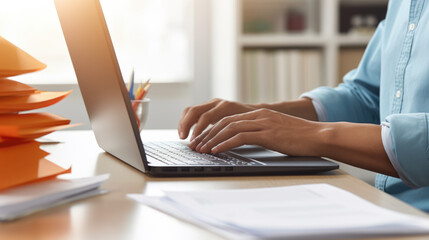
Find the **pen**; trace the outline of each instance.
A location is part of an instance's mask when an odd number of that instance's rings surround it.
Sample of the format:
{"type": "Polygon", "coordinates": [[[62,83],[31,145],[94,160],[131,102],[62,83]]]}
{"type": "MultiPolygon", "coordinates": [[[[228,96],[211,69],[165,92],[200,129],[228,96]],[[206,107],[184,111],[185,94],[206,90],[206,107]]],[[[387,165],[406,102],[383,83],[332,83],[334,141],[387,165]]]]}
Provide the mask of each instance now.
{"type": "Polygon", "coordinates": [[[133,100],[134,100],[134,96],[133,92],[134,86],[134,69],[133,67],[130,79],[129,94],[130,99],[133,100]]]}

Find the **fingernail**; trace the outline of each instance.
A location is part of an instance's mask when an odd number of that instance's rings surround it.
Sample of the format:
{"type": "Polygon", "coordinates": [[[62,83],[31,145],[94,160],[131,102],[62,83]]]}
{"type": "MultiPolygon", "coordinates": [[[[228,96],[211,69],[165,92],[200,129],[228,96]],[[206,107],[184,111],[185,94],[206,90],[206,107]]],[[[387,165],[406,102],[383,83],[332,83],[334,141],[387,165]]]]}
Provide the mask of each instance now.
{"type": "Polygon", "coordinates": [[[181,130],[179,133],[180,138],[183,139],[184,139],[184,134],[181,130]]]}
{"type": "Polygon", "coordinates": [[[218,148],[217,147],[213,147],[211,150],[211,153],[215,154],[218,153],[218,148]]]}
{"type": "Polygon", "coordinates": [[[199,143],[195,149],[197,150],[195,151],[200,151],[200,150],[203,145],[202,143],[199,143]]]}
{"type": "Polygon", "coordinates": [[[207,152],[208,147],[207,144],[205,144],[200,148],[200,152],[204,152],[203,153],[207,152]]]}

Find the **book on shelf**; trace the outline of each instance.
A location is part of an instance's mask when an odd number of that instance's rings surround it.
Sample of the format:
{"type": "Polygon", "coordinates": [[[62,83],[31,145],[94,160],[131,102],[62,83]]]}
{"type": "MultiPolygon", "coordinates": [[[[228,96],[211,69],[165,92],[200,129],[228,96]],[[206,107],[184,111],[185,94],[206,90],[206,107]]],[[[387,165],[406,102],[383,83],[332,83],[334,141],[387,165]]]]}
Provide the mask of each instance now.
{"type": "Polygon", "coordinates": [[[322,61],[320,52],[313,50],[307,50],[303,52],[303,60],[302,65],[304,69],[303,70],[303,91],[309,91],[325,84],[321,76],[322,76],[322,61]]]}
{"type": "Polygon", "coordinates": [[[270,102],[275,99],[274,84],[275,79],[274,64],[274,55],[272,52],[259,50],[257,51],[256,72],[256,78],[254,78],[255,84],[253,85],[257,86],[257,90],[259,98],[258,98],[260,102],[270,102]]]}
{"type": "Polygon", "coordinates": [[[290,81],[285,80],[289,78],[289,74],[291,70],[290,67],[290,57],[287,50],[279,50],[275,52],[275,79],[276,97],[275,101],[282,99],[286,100],[291,98],[291,88],[290,81]]]}
{"type": "Polygon", "coordinates": [[[323,80],[321,76],[322,69],[321,51],[309,49],[303,50],[265,50],[261,49],[259,50],[245,50],[243,53],[242,95],[244,101],[251,103],[282,101],[290,100],[298,98],[302,93],[313,89],[324,84],[323,80]]]}
{"type": "Polygon", "coordinates": [[[258,87],[259,89],[258,76],[258,71],[257,67],[258,65],[258,61],[257,52],[255,51],[245,51],[243,54],[243,79],[242,83],[243,89],[242,94],[244,101],[254,103],[254,100],[259,99],[259,94],[258,87]]]}
{"type": "Polygon", "coordinates": [[[267,73],[266,74],[266,78],[264,86],[266,87],[263,102],[272,102],[276,100],[277,99],[276,84],[275,85],[276,80],[275,55],[273,51],[268,51],[270,52],[267,52],[266,68],[267,73]]]}
{"type": "Polygon", "coordinates": [[[290,87],[291,93],[291,99],[295,99],[299,97],[302,92],[303,94],[303,83],[304,79],[302,78],[303,72],[303,70],[302,61],[303,63],[301,51],[297,50],[292,50],[289,52],[290,56],[290,74],[288,79],[282,80],[285,81],[290,81],[291,85],[290,87]]]}

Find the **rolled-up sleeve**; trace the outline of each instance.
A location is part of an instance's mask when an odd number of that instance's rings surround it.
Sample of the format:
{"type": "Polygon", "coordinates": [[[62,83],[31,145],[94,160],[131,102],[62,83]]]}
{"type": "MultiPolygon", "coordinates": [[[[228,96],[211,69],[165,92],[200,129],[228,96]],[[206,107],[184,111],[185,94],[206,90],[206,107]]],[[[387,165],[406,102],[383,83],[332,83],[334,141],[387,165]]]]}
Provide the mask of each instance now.
{"type": "Polygon", "coordinates": [[[327,121],[331,122],[344,121],[362,123],[380,123],[379,110],[380,69],[381,59],[381,40],[385,22],[381,22],[378,27],[374,35],[366,49],[365,53],[358,67],[344,76],[343,81],[344,83],[335,88],[325,87],[319,87],[300,96],[318,100],[323,106],[326,113],[327,121]]]}
{"type": "Polygon", "coordinates": [[[386,118],[386,122],[389,124],[391,141],[393,152],[395,156],[390,158],[395,169],[399,174],[404,182],[413,187],[420,187],[429,186],[429,176],[428,172],[429,168],[429,145],[428,141],[429,135],[428,129],[429,121],[428,123],[429,113],[412,113],[410,114],[394,114],[390,115],[386,118]]]}

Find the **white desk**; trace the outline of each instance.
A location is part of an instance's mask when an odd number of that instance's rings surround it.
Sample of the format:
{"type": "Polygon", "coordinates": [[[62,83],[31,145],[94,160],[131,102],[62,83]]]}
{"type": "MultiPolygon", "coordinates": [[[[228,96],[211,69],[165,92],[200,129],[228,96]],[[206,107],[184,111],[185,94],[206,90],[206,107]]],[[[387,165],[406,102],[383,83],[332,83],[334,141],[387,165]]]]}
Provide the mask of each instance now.
{"type": "MultiPolygon", "coordinates": [[[[217,235],[137,203],[126,198],[126,193],[140,193],[155,194],[165,190],[191,190],[264,187],[317,183],[328,183],[347,190],[378,205],[405,213],[426,216],[426,214],[380,191],[360,180],[340,170],[333,171],[317,175],[307,176],[238,177],[182,178],[157,178],[149,177],[137,171],[101,150],[97,145],[91,131],[67,131],[53,133],[49,138],[61,140],[63,144],[45,145],[44,149],[51,153],[50,158],[61,164],[65,164],[69,161],[73,161],[72,173],[77,176],[89,176],[107,173],[111,173],[111,178],[102,187],[109,190],[108,194],[87,199],[55,207],[12,222],[0,224],[0,239],[122,239],[222,239],[217,235]]],[[[143,140],[177,140],[176,131],[165,131],[157,130],[143,132],[143,140]]],[[[429,235],[415,237],[399,237],[393,239],[429,239],[429,235]]]]}

